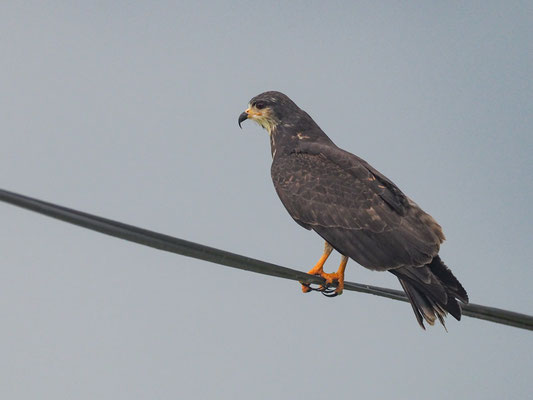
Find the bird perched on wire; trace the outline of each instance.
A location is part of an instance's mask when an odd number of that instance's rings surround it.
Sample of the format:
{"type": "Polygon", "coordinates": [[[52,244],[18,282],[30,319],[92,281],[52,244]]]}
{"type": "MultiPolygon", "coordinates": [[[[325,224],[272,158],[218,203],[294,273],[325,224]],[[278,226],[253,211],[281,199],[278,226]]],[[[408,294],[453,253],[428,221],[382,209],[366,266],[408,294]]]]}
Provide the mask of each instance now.
{"type": "MultiPolygon", "coordinates": [[[[323,277],[327,284],[316,289],[330,296],[341,295],[344,285],[344,273],[349,257],[368,269],[379,271],[389,271],[398,278],[411,304],[418,322],[424,330],[424,320],[432,326],[437,318],[444,325],[444,317],[449,313],[459,321],[461,317],[461,308],[457,300],[468,303],[468,295],[463,287],[438,255],[440,245],[445,238],[440,225],[407,196],[390,180],[362,159],[336,146],[307,113],[299,108],[288,96],[276,91],[268,91],[252,97],[247,108],[238,118],[239,127],[244,120],[250,119],[256,122],[269,132],[272,158],[271,175],[276,190],[284,206],[295,221],[308,230],[313,230],[325,240],[324,251],[320,259],[308,273],[323,277]],[[334,248],[343,256],[340,265],[336,273],[324,273],[323,266],[334,248]]],[[[302,284],[303,293],[313,290],[310,285],[302,284]]]]}

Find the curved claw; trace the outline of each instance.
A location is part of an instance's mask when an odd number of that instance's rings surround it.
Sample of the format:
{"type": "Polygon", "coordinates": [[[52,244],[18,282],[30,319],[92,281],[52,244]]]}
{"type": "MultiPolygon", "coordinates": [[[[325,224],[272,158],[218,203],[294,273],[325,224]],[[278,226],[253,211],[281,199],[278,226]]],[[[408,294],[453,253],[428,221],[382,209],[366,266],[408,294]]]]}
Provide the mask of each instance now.
{"type": "Polygon", "coordinates": [[[322,291],[321,286],[317,288],[310,286],[312,285],[305,284],[301,284],[307,288],[311,291],[322,291]]]}
{"type": "Polygon", "coordinates": [[[327,286],[325,287],[320,287],[323,289],[319,291],[325,296],[330,298],[338,296],[339,294],[336,288],[332,288],[332,287],[327,286]]]}
{"type": "Polygon", "coordinates": [[[309,291],[316,291],[320,292],[325,295],[326,295],[335,291],[335,289],[330,287],[328,286],[330,285],[323,286],[325,285],[321,285],[318,287],[312,287],[311,284],[304,283],[300,282],[302,286],[306,288],[308,292],[309,291]]]}
{"type": "Polygon", "coordinates": [[[311,284],[300,282],[300,283],[302,286],[302,291],[305,293],[307,293],[311,291],[320,291],[320,287],[318,288],[314,288],[316,287],[311,286],[311,284]]]}
{"type": "Polygon", "coordinates": [[[322,291],[322,294],[327,297],[330,298],[332,298],[338,296],[339,294],[336,290],[332,289],[327,291],[322,291]]]}

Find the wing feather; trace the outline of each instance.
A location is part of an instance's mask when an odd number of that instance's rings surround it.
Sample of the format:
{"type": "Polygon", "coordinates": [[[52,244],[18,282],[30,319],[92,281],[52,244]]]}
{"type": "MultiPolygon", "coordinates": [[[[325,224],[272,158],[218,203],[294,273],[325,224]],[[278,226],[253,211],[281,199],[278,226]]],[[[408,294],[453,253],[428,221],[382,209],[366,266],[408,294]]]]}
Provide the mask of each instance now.
{"type": "Polygon", "coordinates": [[[444,238],[439,225],[401,192],[390,180],[371,167],[368,163],[352,154],[333,146],[322,146],[307,147],[300,151],[277,157],[273,161],[271,173],[275,188],[282,202],[291,216],[301,225],[308,229],[313,229],[341,253],[348,256],[367,268],[379,270],[385,270],[407,266],[422,265],[429,262],[438,252],[440,244],[444,238]]]}

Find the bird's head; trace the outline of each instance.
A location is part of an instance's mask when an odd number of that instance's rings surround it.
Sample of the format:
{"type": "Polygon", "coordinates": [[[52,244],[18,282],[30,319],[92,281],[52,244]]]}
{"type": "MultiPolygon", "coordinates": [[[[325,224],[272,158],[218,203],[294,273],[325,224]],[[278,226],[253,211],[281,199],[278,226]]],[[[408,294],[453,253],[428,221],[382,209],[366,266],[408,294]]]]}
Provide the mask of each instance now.
{"type": "Polygon", "coordinates": [[[242,122],[248,119],[255,121],[270,133],[275,129],[278,124],[287,122],[297,117],[301,111],[297,105],[287,96],[280,92],[274,91],[269,91],[259,94],[251,99],[246,110],[239,116],[238,121],[240,128],[242,122]]]}

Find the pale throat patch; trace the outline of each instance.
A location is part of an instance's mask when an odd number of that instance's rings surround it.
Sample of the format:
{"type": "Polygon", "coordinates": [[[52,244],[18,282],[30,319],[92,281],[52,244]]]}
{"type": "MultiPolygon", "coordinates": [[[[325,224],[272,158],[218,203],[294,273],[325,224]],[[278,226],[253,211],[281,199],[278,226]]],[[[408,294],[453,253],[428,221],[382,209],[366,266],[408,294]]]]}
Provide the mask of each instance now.
{"type": "Polygon", "coordinates": [[[274,130],[277,125],[276,121],[267,117],[254,117],[254,120],[265,129],[268,131],[269,135],[271,135],[273,130],[274,130]]]}
{"type": "Polygon", "coordinates": [[[270,136],[273,130],[275,129],[279,122],[274,118],[273,118],[269,109],[258,110],[250,105],[249,106],[249,110],[251,111],[249,115],[249,119],[251,119],[267,130],[270,136]]]}

